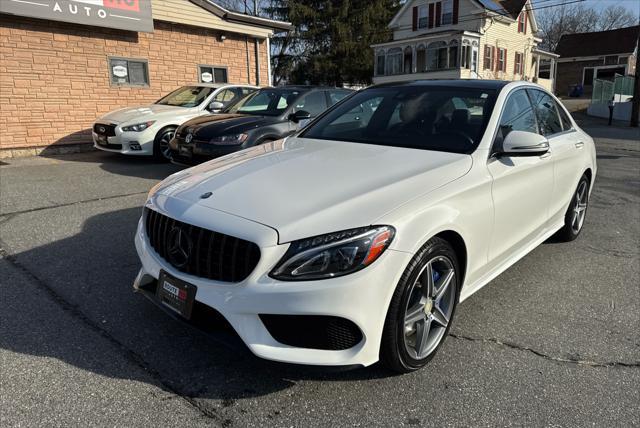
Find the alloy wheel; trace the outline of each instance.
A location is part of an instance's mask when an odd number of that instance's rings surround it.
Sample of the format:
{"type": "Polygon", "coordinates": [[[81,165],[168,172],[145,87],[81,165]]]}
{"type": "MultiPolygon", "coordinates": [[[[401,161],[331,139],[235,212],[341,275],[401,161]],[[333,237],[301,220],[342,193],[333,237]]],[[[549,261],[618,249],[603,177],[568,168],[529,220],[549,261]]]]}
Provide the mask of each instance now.
{"type": "Polygon", "coordinates": [[[171,151],[169,143],[174,138],[175,131],[170,130],[163,133],[161,138],[159,142],[160,152],[161,150],[162,156],[166,159],[171,159],[171,151]]]}
{"type": "Polygon", "coordinates": [[[580,184],[576,192],[571,220],[571,225],[572,231],[576,234],[580,231],[583,225],[586,214],[588,194],[587,188],[588,190],[587,182],[583,180],[580,184]]]}
{"type": "Polygon", "coordinates": [[[438,256],[426,262],[409,291],[409,296],[405,310],[404,323],[404,342],[406,350],[413,359],[419,360],[425,358],[434,351],[442,340],[452,315],[456,297],[456,288],[454,284],[455,269],[451,260],[443,256],[438,256]]]}

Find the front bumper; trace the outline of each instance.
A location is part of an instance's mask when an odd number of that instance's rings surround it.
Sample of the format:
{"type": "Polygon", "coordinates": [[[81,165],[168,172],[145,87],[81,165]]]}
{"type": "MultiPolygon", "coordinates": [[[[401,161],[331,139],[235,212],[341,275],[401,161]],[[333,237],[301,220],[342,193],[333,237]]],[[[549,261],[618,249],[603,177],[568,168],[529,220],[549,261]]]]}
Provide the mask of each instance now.
{"type": "MultiPolygon", "coordinates": [[[[353,274],[329,280],[297,282],[279,282],[267,276],[289,245],[264,245],[264,240],[260,243],[261,259],[254,271],[241,283],[218,282],[189,275],[176,270],[151,248],[145,234],[144,222],[141,218],[135,239],[135,245],[143,266],[133,286],[136,290],[145,292],[144,285],[157,280],[161,270],[197,287],[196,302],[219,312],[233,328],[249,349],[259,357],[276,361],[301,364],[333,366],[371,365],[379,359],[380,342],[388,305],[401,274],[411,257],[409,253],[387,250],[377,261],[367,268],[353,274]],[[356,325],[362,333],[362,340],[350,349],[336,350],[315,349],[285,345],[275,340],[259,315],[317,315],[342,318],[356,325]]],[[[251,222],[247,221],[249,228],[257,226],[251,222]]],[[[152,292],[146,295],[153,299],[152,292]]]]}
{"type": "Polygon", "coordinates": [[[100,150],[116,153],[139,156],[152,156],[155,136],[157,131],[153,126],[141,132],[123,132],[120,127],[115,125],[115,135],[106,137],[106,141],[96,132],[92,130],[92,136],[94,147],[100,150]]]}
{"type": "Polygon", "coordinates": [[[245,149],[251,145],[246,143],[239,145],[235,145],[223,146],[194,141],[187,143],[182,139],[174,138],[170,143],[170,147],[172,151],[172,162],[183,165],[195,165],[209,160],[227,155],[245,149]]]}

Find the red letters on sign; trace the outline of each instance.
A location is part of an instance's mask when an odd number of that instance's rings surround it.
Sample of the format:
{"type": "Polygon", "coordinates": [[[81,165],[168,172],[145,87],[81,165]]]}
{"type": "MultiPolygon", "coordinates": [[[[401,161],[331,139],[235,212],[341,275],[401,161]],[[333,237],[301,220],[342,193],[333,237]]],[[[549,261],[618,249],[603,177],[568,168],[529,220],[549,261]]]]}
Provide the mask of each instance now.
{"type": "Polygon", "coordinates": [[[133,11],[139,12],[139,0],[103,0],[104,7],[114,9],[133,11]]]}

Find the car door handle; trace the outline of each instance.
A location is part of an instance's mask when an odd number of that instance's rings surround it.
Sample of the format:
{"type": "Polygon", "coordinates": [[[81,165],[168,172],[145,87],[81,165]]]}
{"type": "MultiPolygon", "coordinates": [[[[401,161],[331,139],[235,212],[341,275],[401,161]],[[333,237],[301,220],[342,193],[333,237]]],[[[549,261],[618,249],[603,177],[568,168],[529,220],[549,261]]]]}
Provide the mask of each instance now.
{"type": "Polygon", "coordinates": [[[584,144],[583,140],[575,143],[575,147],[579,149],[583,148],[584,144]]]}

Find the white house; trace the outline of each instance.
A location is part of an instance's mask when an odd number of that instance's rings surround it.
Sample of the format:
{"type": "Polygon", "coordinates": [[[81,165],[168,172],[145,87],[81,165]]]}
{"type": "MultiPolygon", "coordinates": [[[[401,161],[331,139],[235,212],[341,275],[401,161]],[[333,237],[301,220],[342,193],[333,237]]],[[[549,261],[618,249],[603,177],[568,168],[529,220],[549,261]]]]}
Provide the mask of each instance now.
{"type": "Polygon", "coordinates": [[[405,80],[442,78],[446,79],[469,78],[534,81],[552,90],[557,55],[537,49],[541,39],[535,36],[538,30],[533,8],[529,0],[408,0],[388,25],[393,31],[393,41],[373,45],[375,61],[374,83],[405,80]]]}

